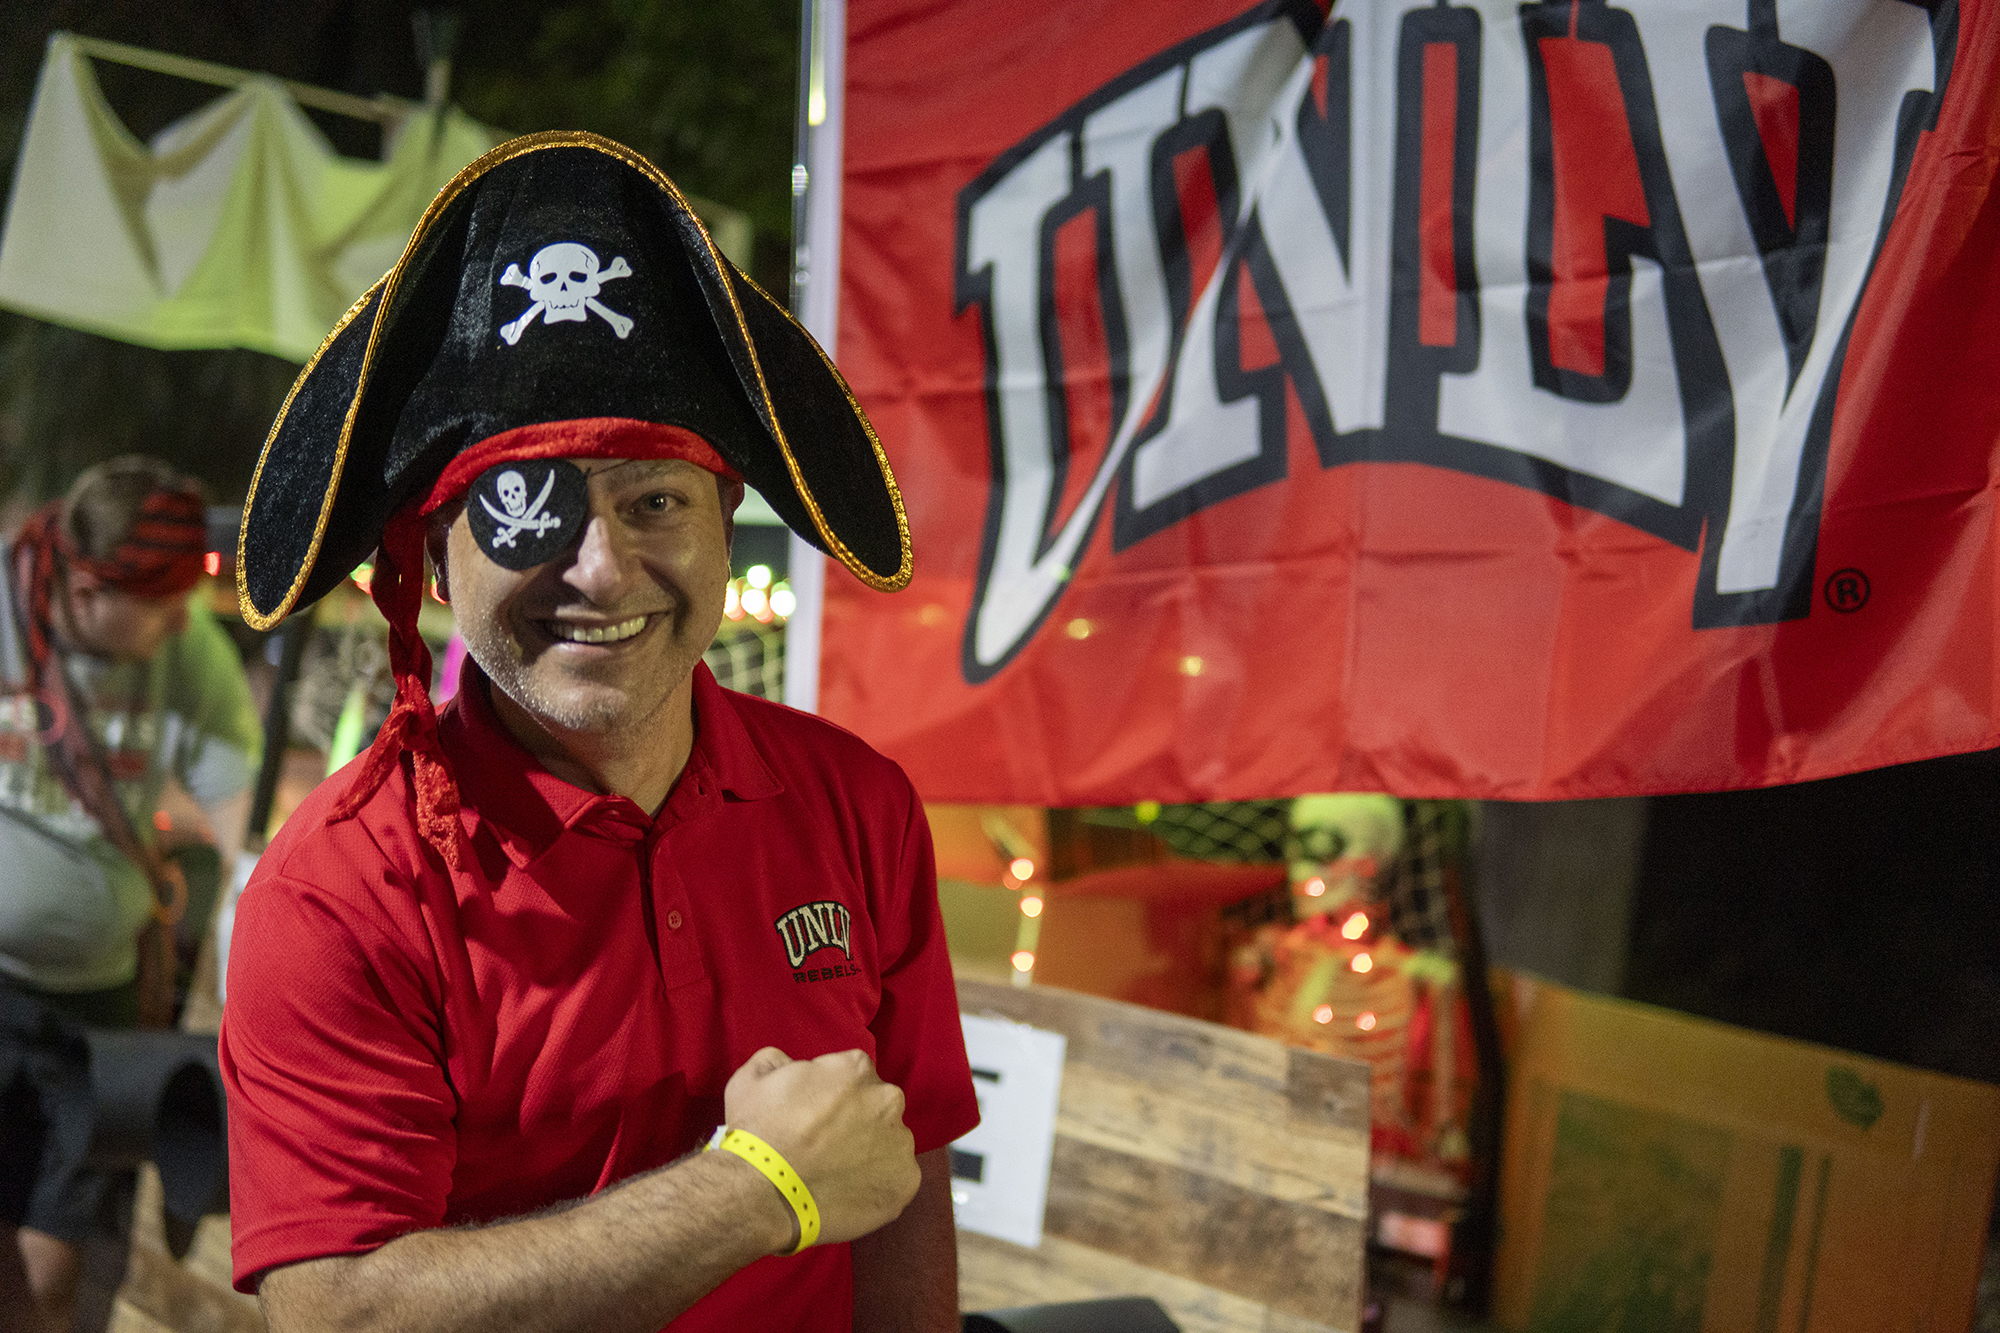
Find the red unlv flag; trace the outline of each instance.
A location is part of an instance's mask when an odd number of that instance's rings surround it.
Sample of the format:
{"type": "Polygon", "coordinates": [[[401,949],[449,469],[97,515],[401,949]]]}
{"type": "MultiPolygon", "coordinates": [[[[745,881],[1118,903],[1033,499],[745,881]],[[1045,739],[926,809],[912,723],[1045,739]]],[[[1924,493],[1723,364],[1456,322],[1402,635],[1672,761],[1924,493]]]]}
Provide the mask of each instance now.
{"type": "Polygon", "coordinates": [[[1996,744],[1995,464],[2000,428],[2000,6],[1968,0],[1677,0],[1676,4],[1540,3],[1228,3],[1224,0],[852,0],[848,28],[839,360],[878,426],[910,506],[918,576],[904,595],[829,589],[821,707],[900,758],[929,799],[1078,804],[1255,797],[1334,788],[1505,798],[1561,798],[1782,783],[1996,744]]]}

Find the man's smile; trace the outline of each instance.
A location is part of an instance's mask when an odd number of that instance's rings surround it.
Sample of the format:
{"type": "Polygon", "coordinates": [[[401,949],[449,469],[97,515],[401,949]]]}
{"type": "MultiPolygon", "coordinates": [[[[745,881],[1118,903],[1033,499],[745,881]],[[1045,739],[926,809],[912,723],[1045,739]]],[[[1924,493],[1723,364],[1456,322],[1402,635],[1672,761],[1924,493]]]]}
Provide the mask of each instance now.
{"type": "Polygon", "coordinates": [[[608,624],[591,624],[560,620],[537,620],[536,625],[552,638],[561,642],[592,644],[607,644],[620,642],[634,637],[643,631],[651,619],[650,615],[642,614],[628,619],[608,624]]]}

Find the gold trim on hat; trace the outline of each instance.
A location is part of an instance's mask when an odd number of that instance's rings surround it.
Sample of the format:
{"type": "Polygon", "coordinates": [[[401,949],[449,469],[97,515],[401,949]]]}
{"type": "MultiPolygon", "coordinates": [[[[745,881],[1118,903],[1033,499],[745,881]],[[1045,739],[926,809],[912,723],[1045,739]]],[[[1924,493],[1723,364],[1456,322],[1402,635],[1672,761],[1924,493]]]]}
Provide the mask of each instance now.
{"type": "Polygon", "coordinates": [[[291,387],[271,427],[255,468],[243,508],[243,518],[239,526],[236,567],[239,608],[247,625],[260,632],[272,629],[289,613],[316,561],[338,487],[346,450],[345,430],[335,457],[332,479],[321,505],[310,546],[287,592],[276,610],[266,615],[253,605],[247,585],[247,529],[261,476],[279,432],[293,402],[317,364],[341,334],[364,309],[388,279],[386,274],[349,308],[319,346],[291,387]]]}
{"type": "Polygon", "coordinates": [[[872,570],[834,533],[802,473],[777,414],[756,349],[728,273],[732,269],[676,186],[649,161],[623,144],[583,131],[547,131],[519,137],[497,146],[467,165],[443,188],[422,215],[396,264],[349,309],[300,373],[274,421],[254,472],[239,531],[237,577],[239,602],[246,623],[256,630],[270,630],[291,611],[316,565],[342,479],[359,408],[373,369],[385,311],[390,310],[403,274],[434,223],[467,187],[492,169],[527,153],[558,147],[585,147],[616,159],[655,182],[696,229],[731,306],[739,339],[749,356],[765,420],[785,462],[790,478],[818,533],[836,558],[865,585],[880,591],[897,591],[909,584],[913,568],[908,522],[900,492],[875,431],[830,359],[798,321],[744,274],[744,280],[815,348],[862,425],[886,487],[897,521],[900,561],[896,573],[885,577],[872,570]],[[333,343],[379,291],[380,299],[337,442],[326,496],[322,502],[308,551],[279,605],[267,613],[252,605],[247,588],[247,531],[260,477],[295,397],[333,343]]]}

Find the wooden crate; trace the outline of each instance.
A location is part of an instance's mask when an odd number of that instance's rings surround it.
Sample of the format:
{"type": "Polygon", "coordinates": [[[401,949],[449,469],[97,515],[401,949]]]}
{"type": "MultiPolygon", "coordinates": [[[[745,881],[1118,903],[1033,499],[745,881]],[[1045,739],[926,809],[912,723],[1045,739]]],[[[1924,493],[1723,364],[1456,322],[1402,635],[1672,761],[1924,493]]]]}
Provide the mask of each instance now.
{"type": "Polygon", "coordinates": [[[1231,1028],[1044,986],[1021,988],[960,978],[961,1011],[1022,1022],[1068,1039],[1042,1245],[1032,1250],[972,1233],[959,1234],[961,1308],[969,1311],[1124,1295],[1150,1296],[1188,1333],[1352,1333],[1359,1325],[1368,1194],[1368,1068],[1231,1028]]]}

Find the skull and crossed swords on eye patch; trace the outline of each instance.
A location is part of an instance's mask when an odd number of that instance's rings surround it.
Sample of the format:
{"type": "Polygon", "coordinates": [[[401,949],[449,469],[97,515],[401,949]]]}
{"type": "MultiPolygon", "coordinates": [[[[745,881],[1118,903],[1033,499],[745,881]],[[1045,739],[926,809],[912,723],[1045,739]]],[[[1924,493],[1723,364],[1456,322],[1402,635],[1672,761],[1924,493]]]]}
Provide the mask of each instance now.
{"type": "Polygon", "coordinates": [[[508,470],[500,474],[493,486],[506,512],[495,508],[483,494],[477,498],[497,525],[491,545],[513,547],[522,531],[528,531],[537,539],[550,528],[561,528],[562,516],[542,512],[556,481],[556,472],[551,469],[532,505],[526,502],[526,481],[518,471],[508,470]]]}
{"type": "Polygon", "coordinates": [[[630,334],[635,321],[601,304],[597,298],[605,282],[632,276],[632,270],[623,256],[616,256],[608,268],[601,268],[598,255],[591,248],[568,241],[544,246],[532,257],[526,277],[517,264],[510,263],[498,283],[526,289],[534,298],[533,304],[515,320],[499,328],[500,336],[512,347],[539,313],[547,324],[566,321],[587,322],[591,312],[603,318],[621,341],[630,334]]]}

